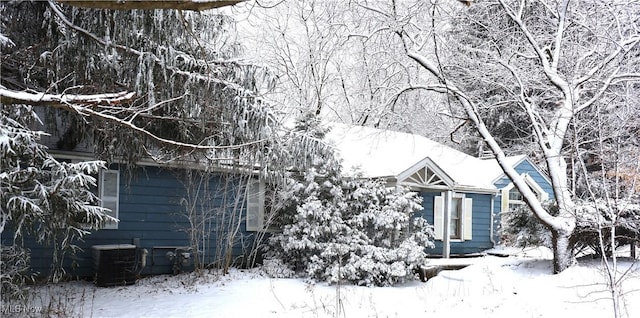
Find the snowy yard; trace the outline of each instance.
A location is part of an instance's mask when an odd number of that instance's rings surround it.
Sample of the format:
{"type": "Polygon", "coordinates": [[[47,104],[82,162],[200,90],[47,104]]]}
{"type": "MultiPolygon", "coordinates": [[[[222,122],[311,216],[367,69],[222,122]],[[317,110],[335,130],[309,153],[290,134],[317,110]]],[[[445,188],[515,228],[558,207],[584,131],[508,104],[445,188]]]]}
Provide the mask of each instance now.
{"type": "Polygon", "coordinates": [[[148,272],[164,272],[197,254],[206,262],[222,262],[269,239],[269,251],[282,263],[303,264],[312,277],[330,277],[337,281],[362,281],[382,285],[410,272],[433,249],[444,255],[482,251],[503,236],[537,245],[553,241],[555,256],[547,249],[500,249],[501,256],[429,260],[433,266],[459,265],[460,269],[443,271],[426,282],[414,280],[393,287],[377,288],[269,277],[263,268],[148,277],[131,286],[102,288],[83,280],[34,287],[22,303],[1,304],[0,317],[516,317],[640,317],[640,265],[625,252],[612,272],[607,262],[583,256],[571,267],[574,246],[613,246],[639,241],[640,218],[640,1],[472,1],[377,0],[323,1],[277,0],[89,1],[0,1],[0,182],[0,284],[6,300],[13,286],[24,287],[23,273],[41,273],[58,282],[73,263],[77,273],[90,273],[89,251],[97,264],[118,265],[133,274],[149,260],[148,272]],[[76,263],[72,255],[76,248],[84,251],[76,263]]]}
{"type": "MultiPolygon", "coordinates": [[[[312,284],[300,279],[270,279],[257,270],[232,270],[229,275],[221,276],[212,274],[196,279],[191,275],[159,276],[142,279],[132,286],[108,288],[99,288],[88,282],[73,282],[38,288],[27,307],[47,306],[53,300],[50,307],[58,311],[49,315],[87,317],[464,317],[612,317],[611,303],[606,290],[604,273],[598,260],[582,259],[579,264],[558,275],[551,275],[551,253],[544,249],[533,249],[508,257],[489,256],[476,258],[441,260],[431,260],[435,264],[471,264],[467,267],[456,271],[443,271],[426,283],[414,281],[396,287],[374,288],[351,286],[332,286],[322,283],[312,284]]],[[[620,270],[632,269],[623,280],[628,317],[640,317],[640,271],[628,258],[620,258],[620,270]]]]}

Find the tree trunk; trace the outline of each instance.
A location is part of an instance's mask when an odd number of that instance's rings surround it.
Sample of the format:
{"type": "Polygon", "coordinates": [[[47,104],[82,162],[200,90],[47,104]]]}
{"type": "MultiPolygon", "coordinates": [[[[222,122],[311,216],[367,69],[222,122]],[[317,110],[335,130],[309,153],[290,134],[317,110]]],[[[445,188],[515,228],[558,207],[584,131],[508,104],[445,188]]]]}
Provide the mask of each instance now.
{"type": "Polygon", "coordinates": [[[560,273],[572,265],[574,261],[574,253],[572,244],[570,240],[571,232],[564,229],[555,229],[551,228],[552,235],[553,251],[554,255],[553,264],[553,270],[554,274],[560,273]]]}

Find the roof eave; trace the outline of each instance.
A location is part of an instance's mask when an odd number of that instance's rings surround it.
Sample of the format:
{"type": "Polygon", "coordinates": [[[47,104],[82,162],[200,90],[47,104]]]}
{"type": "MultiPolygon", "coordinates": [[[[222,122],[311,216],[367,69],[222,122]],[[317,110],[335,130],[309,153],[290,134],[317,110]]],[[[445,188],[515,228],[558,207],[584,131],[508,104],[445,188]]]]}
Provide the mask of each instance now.
{"type": "MultiPolygon", "coordinates": [[[[520,164],[525,161],[528,161],[534,168],[548,183],[548,184],[552,184],[551,180],[550,179],[538,166],[538,165],[531,161],[527,155],[522,155],[521,154],[522,158],[515,162],[512,166],[514,168],[520,164]]],[[[494,184],[504,177],[506,175],[502,169],[501,172],[491,183],[494,184]]],[[[492,159],[490,160],[494,160],[496,159],[492,159]]]]}
{"type": "MultiPolygon", "coordinates": [[[[207,165],[202,162],[198,162],[194,160],[176,160],[165,162],[159,162],[147,157],[145,157],[138,160],[135,165],[141,166],[165,168],[171,168],[193,170],[198,170],[218,172],[232,172],[239,173],[258,174],[259,170],[259,166],[254,166],[230,163],[219,162],[216,164],[207,165]]],[[[93,160],[97,160],[94,153],[88,152],[69,151],[57,150],[50,150],[48,151],[54,158],[61,159],[76,160],[80,161],[93,160]]],[[[128,164],[123,158],[114,158],[112,163],[117,164],[128,164]]]]}

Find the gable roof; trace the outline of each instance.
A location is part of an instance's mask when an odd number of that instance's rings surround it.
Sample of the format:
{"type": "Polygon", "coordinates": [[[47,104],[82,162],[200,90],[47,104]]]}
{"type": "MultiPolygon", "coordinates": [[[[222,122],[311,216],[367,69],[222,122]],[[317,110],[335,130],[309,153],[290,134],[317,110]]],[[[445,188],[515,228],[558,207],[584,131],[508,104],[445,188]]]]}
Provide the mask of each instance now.
{"type": "Polygon", "coordinates": [[[441,144],[423,136],[359,126],[352,126],[341,124],[329,123],[330,130],[326,138],[334,144],[343,162],[344,171],[349,174],[355,169],[365,177],[374,178],[378,177],[391,178],[407,177],[427,164],[435,164],[434,171],[441,173],[441,178],[450,180],[454,184],[448,185],[457,188],[465,188],[496,191],[491,181],[494,178],[478,167],[484,167],[488,162],[441,144]]]}
{"type": "MultiPolygon", "coordinates": [[[[457,190],[488,192],[498,191],[494,183],[506,175],[495,159],[481,158],[474,157],[420,135],[335,123],[328,123],[330,130],[325,137],[335,146],[342,161],[343,171],[348,174],[359,174],[363,177],[393,179],[412,185],[421,186],[415,182],[420,180],[423,187],[450,188],[457,190]]],[[[547,176],[524,155],[506,156],[506,162],[514,168],[526,160],[548,181],[547,176]]]]}
{"type": "MultiPolygon", "coordinates": [[[[495,159],[496,158],[485,158],[480,160],[483,162],[478,166],[478,170],[481,170],[483,174],[491,180],[491,184],[493,184],[505,176],[505,173],[495,159]]],[[[515,156],[510,156],[505,158],[505,162],[510,166],[514,168],[522,162],[529,159],[526,155],[517,155],[515,156]]]]}
{"type": "MultiPolygon", "coordinates": [[[[481,160],[484,162],[479,166],[478,170],[482,170],[484,175],[490,178],[492,184],[496,184],[507,176],[494,158],[485,158],[481,160]]],[[[510,166],[517,170],[519,165],[523,163],[527,163],[534,169],[537,175],[547,183],[550,185],[552,184],[547,174],[542,171],[539,166],[529,159],[529,157],[525,155],[517,155],[513,156],[505,157],[505,162],[510,166]]]]}

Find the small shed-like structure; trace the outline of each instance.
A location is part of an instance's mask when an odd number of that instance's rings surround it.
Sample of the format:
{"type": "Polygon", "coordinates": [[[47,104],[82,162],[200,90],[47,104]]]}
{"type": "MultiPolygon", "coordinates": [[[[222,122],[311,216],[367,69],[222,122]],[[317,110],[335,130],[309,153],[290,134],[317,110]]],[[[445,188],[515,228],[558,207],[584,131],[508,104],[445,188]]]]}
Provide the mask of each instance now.
{"type": "MultiPolygon", "coordinates": [[[[332,123],[327,137],[335,146],[343,161],[344,171],[360,177],[369,178],[382,178],[391,186],[402,185],[420,193],[423,199],[422,217],[434,226],[436,245],[429,252],[443,255],[476,253],[491,248],[496,244],[498,237],[497,229],[502,215],[518,205],[524,204],[522,198],[494,159],[483,159],[474,157],[420,135],[356,126],[332,123]]],[[[526,156],[508,157],[508,161],[518,172],[523,174],[528,185],[544,200],[553,198],[550,181],[526,156]]]]}

